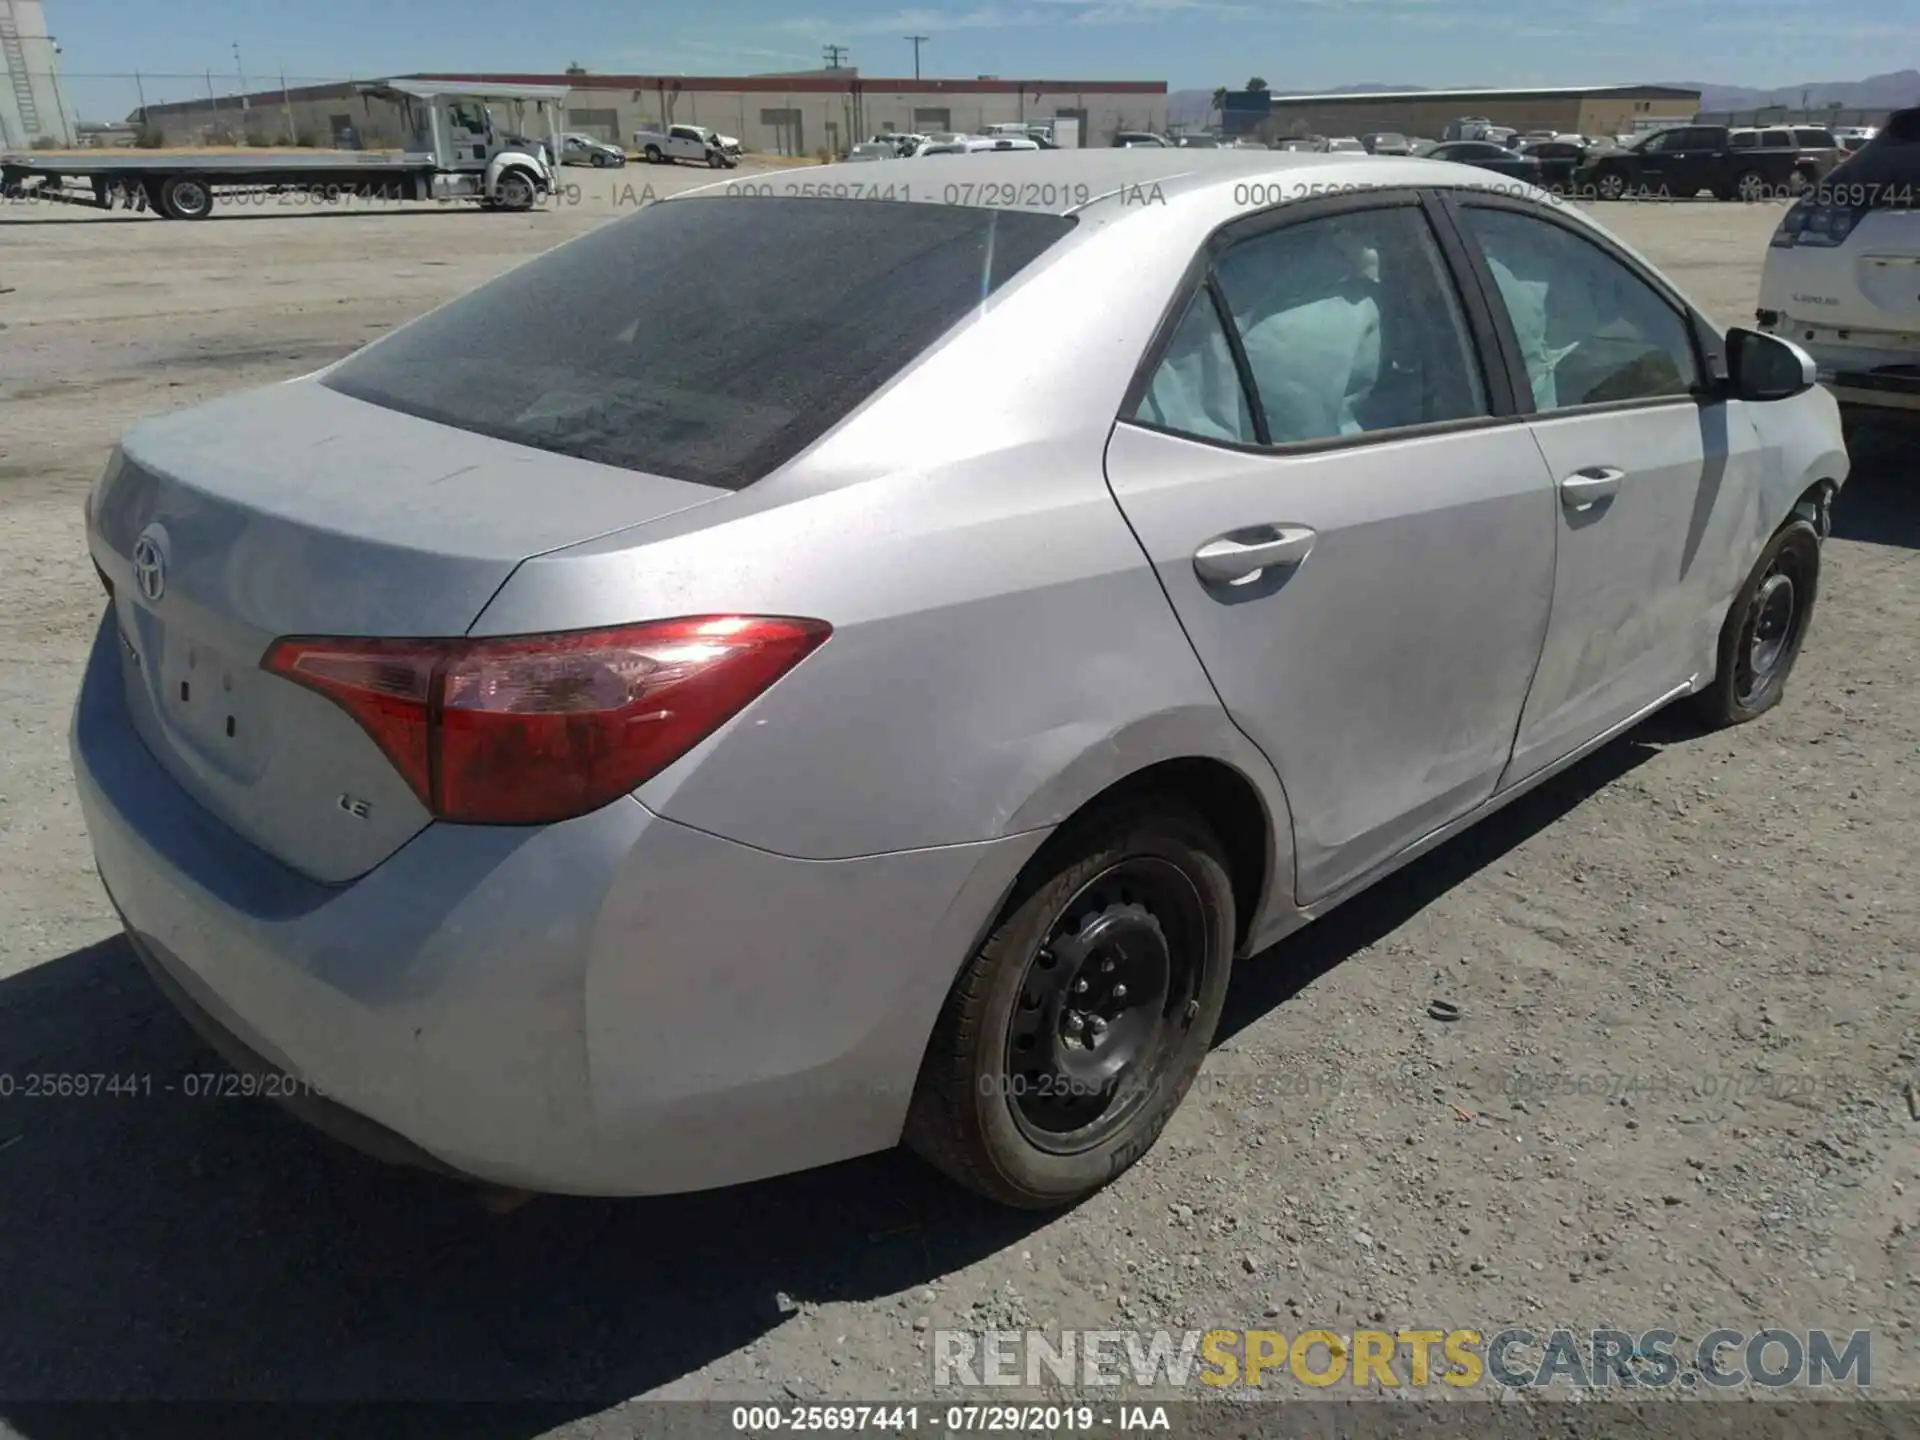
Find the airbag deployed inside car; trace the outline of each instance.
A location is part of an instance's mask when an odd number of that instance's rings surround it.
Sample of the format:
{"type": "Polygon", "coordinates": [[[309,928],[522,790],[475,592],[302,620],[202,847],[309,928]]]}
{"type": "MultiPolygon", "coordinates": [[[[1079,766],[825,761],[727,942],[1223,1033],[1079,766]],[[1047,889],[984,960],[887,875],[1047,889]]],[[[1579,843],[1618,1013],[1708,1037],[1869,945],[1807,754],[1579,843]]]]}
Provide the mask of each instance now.
{"type": "Polygon", "coordinates": [[[1380,371],[1380,320],[1378,306],[1371,296],[1355,299],[1335,295],[1286,309],[1254,324],[1244,334],[1244,345],[1275,444],[1359,433],[1363,429],[1354,408],[1372,392],[1380,371]]]}

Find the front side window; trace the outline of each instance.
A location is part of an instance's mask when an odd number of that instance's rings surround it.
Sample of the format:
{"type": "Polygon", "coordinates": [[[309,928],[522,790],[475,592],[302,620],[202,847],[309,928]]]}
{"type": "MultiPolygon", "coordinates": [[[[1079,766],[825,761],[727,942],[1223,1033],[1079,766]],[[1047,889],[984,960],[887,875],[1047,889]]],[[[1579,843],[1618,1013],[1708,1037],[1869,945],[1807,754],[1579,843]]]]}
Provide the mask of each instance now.
{"type": "Polygon", "coordinates": [[[735,490],[770,472],[819,437],[1074,227],[1070,218],[1041,213],[934,204],[783,197],[752,200],[690,197],[649,205],[507,273],[340,362],[320,383],[346,395],[417,417],[526,446],[735,490]]]}
{"type": "Polygon", "coordinates": [[[1488,411],[1468,330],[1429,225],[1418,206],[1399,206],[1303,221],[1245,240],[1222,255],[1216,267],[1222,295],[1247,357],[1270,441],[1275,444],[1301,443],[1481,416],[1488,411]]]}
{"type": "Polygon", "coordinates": [[[1462,208],[1463,221],[1485,255],[1525,361],[1536,410],[1546,412],[1586,405],[1686,396],[1698,387],[1699,373],[1689,325],[1680,312],[1635,273],[1596,244],[1553,222],[1511,210],[1471,204],[1462,208]]]}

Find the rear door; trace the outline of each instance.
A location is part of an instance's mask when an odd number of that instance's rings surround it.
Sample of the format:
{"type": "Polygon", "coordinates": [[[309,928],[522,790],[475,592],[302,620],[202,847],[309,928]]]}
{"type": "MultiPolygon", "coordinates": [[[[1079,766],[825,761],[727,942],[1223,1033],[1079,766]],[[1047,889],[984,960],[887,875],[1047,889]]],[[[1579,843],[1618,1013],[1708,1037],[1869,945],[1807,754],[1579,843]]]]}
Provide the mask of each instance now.
{"type": "Polygon", "coordinates": [[[1255,215],[1219,234],[1141,374],[1106,456],[1109,480],[1229,713],[1277,766],[1294,816],[1299,902],[1318,902],[1490,795],[1503,769],[1546,625],[1552,585],[1555,500],[1537,447],[1514,411],[1506,372],[1484,372],[1479,353],[1490,332],[1484,307],[1458,290],[1427,209],[1414,194],[1380,193],[1255,215]]]}
{"type": "Polygon", "coordinates": [[[1744,407],[1715,393],[1691,313],[1662,285],[1585,225],[1523,201],[1462,194],[1449,203],[1495,305],[1540,450],[1558,489],[1557,557],[1551,623],[1516,741],[1509,783],[1524,778],[1687,687],[1740,577],[1729,568],[1743,552],[1737,537],[1751,533],[1762,453],[1744,407]]]}

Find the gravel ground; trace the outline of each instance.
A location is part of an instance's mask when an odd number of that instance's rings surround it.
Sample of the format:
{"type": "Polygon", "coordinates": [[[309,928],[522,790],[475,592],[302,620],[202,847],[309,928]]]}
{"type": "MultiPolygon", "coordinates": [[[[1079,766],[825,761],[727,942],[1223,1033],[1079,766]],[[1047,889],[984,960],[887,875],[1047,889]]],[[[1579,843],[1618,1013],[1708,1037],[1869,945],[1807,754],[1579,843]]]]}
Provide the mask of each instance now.
{"type": "MultiPolygon", "coordinates": [[[[1913,946],[1920,929],[1920,498],[1912,451],[1870,436],[1837,516],[1819,614],[1786,702],[1758,725],[1708,737],[1657,720],[1241,971],[1203,1082],[1145,1162],[1072,1214],[1036,1218],[989,1211],[895,1155],[713,1195],[613,1203],[545,1199],[496,1215],[458,1188],[346,1155],[257,1101],[0,1098],[0,1428],[51,1434],[20,1401],[89,1397],[525,1399],[550,1403],[492,1426],[502,1434],[627,1432],[635,1425],[610,1406],[626,1396],[874,1399],[929,1394],[932,1332],[947,1327],[1568,1327],[1874,1329],[1874,1392],[1913,1395],[1920,1296],[1920,1128],[1906,1095],[1920,1071],[1913,946]],[[1450,1024],[1428,1018],[1436,997],[1460,1008],[1450,1024]]],[[[581,203],[523,217],[394,209],[319,216],[267,205],[194,226],[31,205],[0,208],[0,585],[0,908],[0,1071],[179,1076],[208,1062],[117,940],[72,797],[64,729],[100,598],[81,544],[80,502],[116,433],[137,416],[310,370],[424,308],[616,213],[617,186],[705,180],[641,170],[584,178],[581,203]]],[[[1729,324],[1749,317],[1773,209],[1693,204],[1608,208],[1604,217],[1729,324]]]]}

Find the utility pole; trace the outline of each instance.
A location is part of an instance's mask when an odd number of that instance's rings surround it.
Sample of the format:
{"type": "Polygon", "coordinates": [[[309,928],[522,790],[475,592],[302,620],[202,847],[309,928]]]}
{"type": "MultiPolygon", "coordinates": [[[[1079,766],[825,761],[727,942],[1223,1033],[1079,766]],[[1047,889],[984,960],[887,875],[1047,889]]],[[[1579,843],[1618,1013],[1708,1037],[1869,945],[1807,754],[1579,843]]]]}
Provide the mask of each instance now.
{"type": "Polygon", "coordinates": [[[841,63],[847,52],[847,47],[836,44],[825,44],[823,48],[823,55],[826,61],[826,68],[834,71],[843,67],[841,63]]]}
{"type": "Polygon", "coordinates": [[[243,112],[249,108],[247,93],[247,86],[237,41],[232,43],[232,50],[236,64],[236,73],[240,95],[240,107],[243,112]]]}
{"type": "Polygon", "coordinates": [[[280,79],[289,145],[298,145],[298,134],[283,63],[280,68],[280,79]]]}
{"type": "Polygon", "coordinates": [[[921,77],[921,67],[920,50],[923,43],[931,38],[924,35],[910,35],[904,38],[912,44],[914,57],[914,77],[917,82],[921,77]]]}

